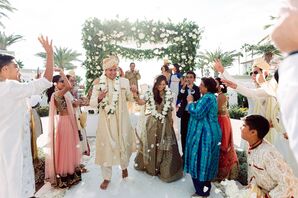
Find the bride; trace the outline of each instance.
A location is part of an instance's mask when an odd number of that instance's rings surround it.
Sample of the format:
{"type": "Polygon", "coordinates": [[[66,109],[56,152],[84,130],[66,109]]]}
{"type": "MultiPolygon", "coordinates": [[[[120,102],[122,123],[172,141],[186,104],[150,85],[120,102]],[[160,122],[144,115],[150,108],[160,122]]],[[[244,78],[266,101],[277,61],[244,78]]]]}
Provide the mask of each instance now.
{"type": "Polygon", "coordinates": [[[172,109],[171,105],[173,100],[171,92],[167,85],[167,80],[165,76],[161,75],[156,78],[152,91],[147,91],[144,95],[144,99],[139,99],[137,92],[137,88],[134,86],[131,87],[136,102],[140,105],[146,105],[146,108],[150,113],[146,120],[145,126],[142,131],[141,144],[135,159],[135,167],[137,170],[146,171],[149,175],[158,176],[163,182],[171,182],[180,179],[183,175],[182,164],[182,160],[178,150],[178,146],[173,127],[172,112],[171,114],[172,109]]]}

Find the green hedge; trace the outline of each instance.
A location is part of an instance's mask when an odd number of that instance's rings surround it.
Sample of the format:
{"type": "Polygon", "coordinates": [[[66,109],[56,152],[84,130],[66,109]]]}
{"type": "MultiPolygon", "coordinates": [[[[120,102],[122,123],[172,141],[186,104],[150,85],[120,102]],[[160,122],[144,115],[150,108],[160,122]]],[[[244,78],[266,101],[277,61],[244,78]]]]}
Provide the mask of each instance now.
{"type": "Polygon", "coordinates": [[[239,119],[246,116],[247,114],[248,109],[246,108],[244,108],[236,106],[232,106],[229,110],[229,112],[230,118],[237,119],[239,119]]]}
{"type": "Polygon", "coordinates": [[[38,106],[40,107],[36,107],[38,108],[36,109],[38,114],[39,114],[40,117],[47,117],[49,114],[49,106],[38,106]]]}
{"type": "Polygon", "coordinates": [[[236,149],[236,151],[239,163],[239,172],[237,180],[243,185],[247,185],[248,184],[248,180],[246,179],[248,178],[247,171],[248,173],[247,159],[246,152],[241,150],[236,149]]]}

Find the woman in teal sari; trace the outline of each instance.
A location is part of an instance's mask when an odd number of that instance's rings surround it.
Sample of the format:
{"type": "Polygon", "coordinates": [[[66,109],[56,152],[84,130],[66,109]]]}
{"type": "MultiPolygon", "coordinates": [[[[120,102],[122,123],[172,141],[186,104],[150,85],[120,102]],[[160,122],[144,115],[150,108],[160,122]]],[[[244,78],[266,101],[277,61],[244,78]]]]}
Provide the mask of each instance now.
{"type": "Polygon", "coordinates": [[[213,94],[217,92],[216,81],[212,78],[201,78],[200,90],[203,95],[201,99],[195,103],[193,102],[193,98],[190,94],[187,99],[189,105],[188,110],[190,114],[190,119],[188,125],[188,129],[186,143],[186,150],[184,164],[184,168],[185,172],[191,174],[196,192],[192,197],[199,197],[201,196],[206,197],[210,195],[211,185],[211,180],[215,178],[217,174],[221,141],[221,130],[218,121],[218,108],[216,96],[213,94]]]}

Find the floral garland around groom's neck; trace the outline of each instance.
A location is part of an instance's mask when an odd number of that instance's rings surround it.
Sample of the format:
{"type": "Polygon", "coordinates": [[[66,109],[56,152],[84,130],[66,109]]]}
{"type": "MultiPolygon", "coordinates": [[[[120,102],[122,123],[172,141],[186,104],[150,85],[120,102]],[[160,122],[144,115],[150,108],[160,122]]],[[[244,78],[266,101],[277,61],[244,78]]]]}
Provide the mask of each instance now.
{"type": "MultiPolygon", "coordinates": [[[[113,88],[112,99],[111,104],[109,104],[109,96],[108,92],[107,94],[100,103],[100,107],[106,111],[108,115],[110,114],[114,114],[116,111],[116,106],[118,102],[119,98],[120,88],[120,75],[118,71],[117,70],[117,75],[115,79],[115,83],[113,88]]],[[[99,89],[99,91],[108,91],[107,82],[107,78],[105,75],[105,73],[103,73],[100,78],[99,89]]]]}

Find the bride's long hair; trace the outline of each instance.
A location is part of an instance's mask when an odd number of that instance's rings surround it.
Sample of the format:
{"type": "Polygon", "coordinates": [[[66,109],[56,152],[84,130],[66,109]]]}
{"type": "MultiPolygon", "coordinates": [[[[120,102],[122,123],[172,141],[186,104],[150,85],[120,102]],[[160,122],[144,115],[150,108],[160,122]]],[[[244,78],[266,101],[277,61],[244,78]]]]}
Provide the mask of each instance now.
{"type": "Polygon", "coordinates": [[[158,87],[161,83],[162,81],[166,81],[165,82],[167,86],[168,84],[166,77],[163,75],[159,75],[155,80],[155,82],[153,87],[153,91],[154,99],[157,104],[161,104],[162,100],[162,99],[159,92],[158,87]]]}

